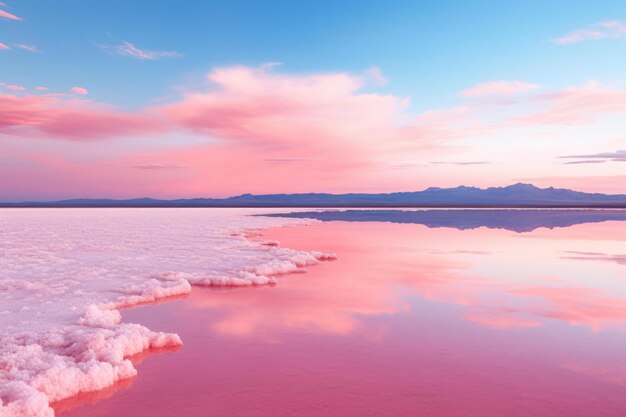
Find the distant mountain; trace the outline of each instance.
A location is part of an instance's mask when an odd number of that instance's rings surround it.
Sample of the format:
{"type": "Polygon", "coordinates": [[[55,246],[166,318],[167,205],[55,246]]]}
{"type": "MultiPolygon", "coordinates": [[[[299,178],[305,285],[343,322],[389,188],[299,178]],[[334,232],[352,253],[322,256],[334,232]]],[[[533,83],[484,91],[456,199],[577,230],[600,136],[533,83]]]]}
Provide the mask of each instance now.
{"type": "Polygon", "coordinates": [[[463,230],[484,227],[495,229],[504,229],[520,233],[529,232],[542,227],[551,229],[571,226],[584,223],[597,223],[609,221],[626,221],[626,210],[562,209],[543,210],[539,209],[482,209],[410,210],[368,209],[366,210],[328,210],[301,212],[262,214],[262,216],[296,218],[309,218],[324,221],[363,222],[383,222],[409,224],[420,224],[432,228],[448,227],[463,230]]]}
{"type": "Polygon", "coordinates": [[[0,203],[0,207],[542,207],[585,207],[626,208],[626,195],[611,195],[579,192],[566,189],[548,188],[539,188],[530,184],[517,183],[506,187],[492,187],[485,189],[462,186],[454,188],[442,188],[432,187],[422,191],[379,194],[332,194],[320,193],[256,195],[248,194],[221,199],[205,198],[162,200],[147,198],[124,200],[98,199],[77,199],[47,202],[0,203]]]}

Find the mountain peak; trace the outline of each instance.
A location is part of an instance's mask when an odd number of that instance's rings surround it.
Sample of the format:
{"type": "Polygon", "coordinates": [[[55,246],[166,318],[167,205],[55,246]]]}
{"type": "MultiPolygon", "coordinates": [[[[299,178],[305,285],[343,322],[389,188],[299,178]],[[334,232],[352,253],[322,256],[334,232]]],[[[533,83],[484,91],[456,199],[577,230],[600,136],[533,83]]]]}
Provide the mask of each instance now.
{"type": "Polygon", "coordinates": [[[519,182],[505,187],[502,187],[509,190],[539,190],[541,189],[532,184],[519,182]]]}

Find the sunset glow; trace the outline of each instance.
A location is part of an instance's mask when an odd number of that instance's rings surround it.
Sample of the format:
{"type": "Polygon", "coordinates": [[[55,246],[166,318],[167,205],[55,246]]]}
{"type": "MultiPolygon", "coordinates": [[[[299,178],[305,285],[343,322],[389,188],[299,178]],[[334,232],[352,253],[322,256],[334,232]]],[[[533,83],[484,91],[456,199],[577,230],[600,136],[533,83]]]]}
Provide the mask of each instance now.
{"type": "MultiPolygon", "coordinates": [[[[173,21],[175,37],[156,22],[166,18],[167,9],[145,11],[143,1],[124,5],[125,21],[115,20],[104,4],[85,14],[85,5],[73,4],[54,9],[27,1],[1,6],[0,141],[0,187],[5,201],[58,199],[74,197],[126,198],[147,196],[163,198],[231,196],[243,193],[308,192],[370,192],[413,191],[432,186],[500,186],[520,181],[597,192],[620,192],[625,179],[621,158],[562,159],[571,155],[593,155],[620,152],[624,147],[626,88],[616,68],[623,67],[622,40],[626,33],[619,9],[581,6],[570,17],[550,22],[548,9],[485,7],[485,30],[475,31],[473,20],[462,19],[464,4],[450,4],[436,14],[432,8],[394,2],[371,40],[357,39],[349,27],[332,28],[334,42],[327,43],[330,28],[349,14],[352,25],[377,23],[378,6],[349,8],[328,3],[328,16],[306,6],[306,22],[286,5],[276,6],[268,21],[258,15],[255,3],[214,6],[210,13],[216,19],[237,9],[248,22],[247,37],[226,23],[200,33],[173,21]],[[522,38],[517,35],[522,23],[542,15],[542,23],[522,38]],[[228,53],[214,43],[236,44],[240,53],[228,53]],[[498,27],[500,39],[487,42],[486,33],[498,27]],[[136,19],[143,19],[141,37],[131,28],[136,19]],[[366,59],[351,52],[368,46],[366,59]],[[290,32],[296,18],[305,30],[290,32]],[[514,49],[527,51],[523,56],[509,52],[514,49]],[[68,45],[68,38],[86,40],[68,45]],[[36,68],[56,68],[53,73],[36,68]],[[448,59],[437,58],[443,50],[448,59]],[[206,35],[208,44],[197,40],[206,35]],[[57,21],[53,29],[46,21],[57,21]]],[[[208,12],[208,6],[186,1],[174,13],[194,23],[199,9],[208,12]]]]}
{"type": "Polygon", "coordinates": [[[625,417],[626,339],[626,79],[626,6],[623,1],[363,0],[183,0],[168,3],[143,0],[0,0],[0,417],[207,417],[431,417],[625,417]]]}

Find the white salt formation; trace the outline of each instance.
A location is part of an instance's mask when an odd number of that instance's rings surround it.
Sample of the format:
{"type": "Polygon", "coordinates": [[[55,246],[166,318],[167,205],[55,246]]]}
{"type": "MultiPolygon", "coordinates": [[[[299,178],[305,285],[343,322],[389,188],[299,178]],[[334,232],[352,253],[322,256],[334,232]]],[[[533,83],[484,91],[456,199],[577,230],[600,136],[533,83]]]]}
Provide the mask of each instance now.
{"type": "Polygon", "coordinates": [[[268,284],[276,281],[276,275],[304,270],[304,266],[316,264],[335,255],[278,248],[278,242],[255,242],[245,237],[250,230],[308,222],[300,220],[248,216],[259,210],[207,209],[0,209],[0,417],[50,417],[55,414],[48,404],[83,392],[103,389],[122,379],[134,376],[137,372],[127,357],[151,348],[175,346],[182,343],[178,335],[154,332],[138,324],[123,324],[118,309],[190,292],[192,285],[215,286],[239,286],[268,284]]]}

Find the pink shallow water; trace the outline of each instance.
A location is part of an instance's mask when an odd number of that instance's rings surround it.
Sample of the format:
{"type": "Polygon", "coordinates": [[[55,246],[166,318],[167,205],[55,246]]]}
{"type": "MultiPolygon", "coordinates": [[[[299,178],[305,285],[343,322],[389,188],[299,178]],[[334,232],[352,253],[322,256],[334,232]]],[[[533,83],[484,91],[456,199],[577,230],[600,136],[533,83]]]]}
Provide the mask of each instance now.
{"type": "Polygon", "coordinates": [[[188,297],[124,311],[124,320],[143,324],[152,329],[179,333],[185,344],[179,351],[137,356],[139,376],[101,392],[81,396],[55,404],[58,415],[65,417],[150,415],[155,416],[458,416],[581,417],[626,415],[626,266],[619,262],[626,226],[615,222],[581,225],[566,229],[540,229],[524,235],[502,230],[429,229],[419,225],[339,222],[266,231],[264,238],[279,240],[286,247],[336,252],[340,259],[310,268],[308,273],[284,276],[277,286],[226,290],[194,289],[188,297]]]}

